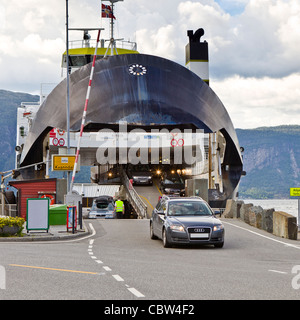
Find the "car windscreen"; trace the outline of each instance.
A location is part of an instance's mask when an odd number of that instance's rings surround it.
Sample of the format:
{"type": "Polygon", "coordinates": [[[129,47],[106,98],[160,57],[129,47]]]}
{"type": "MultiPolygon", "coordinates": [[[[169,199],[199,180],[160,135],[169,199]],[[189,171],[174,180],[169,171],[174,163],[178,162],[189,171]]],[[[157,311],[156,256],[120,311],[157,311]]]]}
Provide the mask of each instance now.
{"type": "Polygon", "coordinates": [[[110,202],[94,202],[92,208],[92,210],[114,210],[113,204],[110,202]]]}
{"type": "Polygon", "coordinates": [[[175,177],[169,176],[167,177],[163,180],[164,184],[183,184],[183,180],[179,177],[175,177]]]}
{"type": "Polygon", "coordinates": [[[211,210],[207,205],[206,203],[198,201],[183,201],[177,200],[179,201],[171,201],[168,206],[168,216],[209,216],[213,215],[212,211],[211,210]]]}

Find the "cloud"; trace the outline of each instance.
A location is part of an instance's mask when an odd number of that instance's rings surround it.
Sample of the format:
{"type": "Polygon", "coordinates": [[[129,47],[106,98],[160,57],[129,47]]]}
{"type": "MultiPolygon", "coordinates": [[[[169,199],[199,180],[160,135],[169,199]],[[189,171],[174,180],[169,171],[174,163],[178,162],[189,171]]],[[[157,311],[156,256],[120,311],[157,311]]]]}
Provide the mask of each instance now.
{"type": "Polygon", "coordinates": [[[266,77],[258,79],[256,78],[246,78],[236,75],[220,81],[216,79],[212,81],[211,86],[223,103],[230,115],[235,127],[242,128],[255,128],[261,126],[275,126],[283,124],[291,125],[292,124],[299,124],[299,110],[300,92],[299,88],[300,78],[300,73],[277,79],[266,77]]]}

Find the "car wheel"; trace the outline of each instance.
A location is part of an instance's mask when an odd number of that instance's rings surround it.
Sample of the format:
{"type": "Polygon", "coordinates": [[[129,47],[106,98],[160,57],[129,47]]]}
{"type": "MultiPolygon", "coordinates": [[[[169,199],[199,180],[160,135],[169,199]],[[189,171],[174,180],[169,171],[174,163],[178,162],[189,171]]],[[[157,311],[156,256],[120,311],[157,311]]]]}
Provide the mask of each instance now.
{"type": "Polygon", "coordinates": [[[163,241],[163,246],[166,248],[172,247],[171,246],[167,238],[166,230],[164,228],[163,231],[162,237],[163,241]]]}
{"type": "Polygon", "coordinates": [[[150,226],[150,237],[153,241],[154,240],[158,239],[157,236],[154,235],[153,227],[153,223],[151,223],[150,226]]]}
{"type": "Polygon", "coordinates": [[[214,244],[215,248],[222,248],[224,246],[224,242],[220,242],[222,243],[214,244]]]}

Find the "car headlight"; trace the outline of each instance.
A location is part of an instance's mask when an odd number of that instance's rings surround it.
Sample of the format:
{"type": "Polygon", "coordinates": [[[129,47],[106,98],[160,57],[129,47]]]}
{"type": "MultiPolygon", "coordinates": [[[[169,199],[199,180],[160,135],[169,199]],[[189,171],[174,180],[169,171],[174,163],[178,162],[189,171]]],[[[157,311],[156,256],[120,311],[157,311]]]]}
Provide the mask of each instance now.
{"type": "Polygon", "coordinates": [[[224,229],[224,227],[221,223],[220,225],[216,225],[213,227],[213,231],[219,231],[224,229]]]}
{"type": "Polygon", "coordinates": [[[184,232],[185,232],[185,230],[183,226],[179,225],[172,225],[170,226],[171,230],[175,231],[184,232]]]}

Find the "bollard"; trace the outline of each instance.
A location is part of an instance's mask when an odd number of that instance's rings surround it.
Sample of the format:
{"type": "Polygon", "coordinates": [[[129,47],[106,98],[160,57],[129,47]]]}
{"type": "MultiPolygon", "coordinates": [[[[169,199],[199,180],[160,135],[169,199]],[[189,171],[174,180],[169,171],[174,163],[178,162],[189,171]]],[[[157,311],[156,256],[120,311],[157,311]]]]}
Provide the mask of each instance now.
{"type": "Polygon", "coordinates": [[[83,223],[82,218],[83,220],[82,213],[82,204],[79,200],[78,205],[79,213],[78,211],[79,218],[78,216],[79,220],[79,223],[80,229],[83,229],[83,223]]]}
{"type": "Polygon", "coordinates": [[[72,210],[72,234],[75,234],[75,218],[76,220],[75,213],[75,207],[73,207],[72,210]]]}

